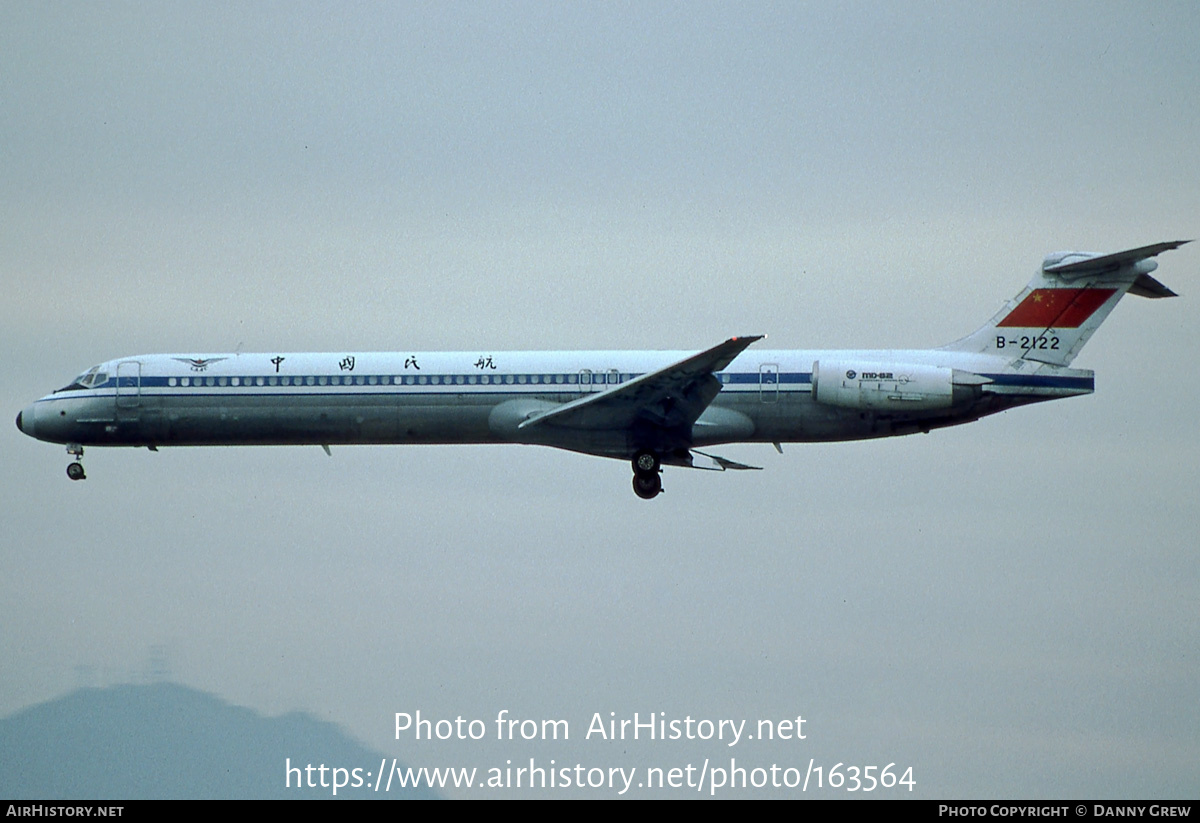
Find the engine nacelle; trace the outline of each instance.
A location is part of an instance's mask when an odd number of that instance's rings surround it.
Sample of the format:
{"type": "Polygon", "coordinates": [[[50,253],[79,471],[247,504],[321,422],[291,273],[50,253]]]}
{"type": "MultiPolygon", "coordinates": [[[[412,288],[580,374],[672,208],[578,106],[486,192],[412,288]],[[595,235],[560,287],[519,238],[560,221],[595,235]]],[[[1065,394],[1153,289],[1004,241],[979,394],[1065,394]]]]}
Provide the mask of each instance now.
{"type": "Polygon", "coordinates": [[[911,364],[828,360],[814,362],[812,379],[814,400],[822,404],[850,409],[904,411],[945,409],[979,395],[981,385],[990,381],[980,376],[946,367],[911,364]]]}

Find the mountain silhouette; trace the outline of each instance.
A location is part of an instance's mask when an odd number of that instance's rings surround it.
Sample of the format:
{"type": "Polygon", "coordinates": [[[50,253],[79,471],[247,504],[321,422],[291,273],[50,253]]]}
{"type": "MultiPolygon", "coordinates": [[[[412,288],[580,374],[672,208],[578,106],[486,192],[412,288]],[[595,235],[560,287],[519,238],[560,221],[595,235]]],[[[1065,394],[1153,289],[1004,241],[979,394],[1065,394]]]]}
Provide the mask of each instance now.
{"type": "Polygon", "coordinates": [[[0,797],[39,799],[309,799],[332,798],[332,772],[325,772],[326,787],[309,788],[304,767],[312,763],[311,780],[320,784],[317,766],[360,768],[364,786],[339,788],[337,798],[362,799],[437,798],[436,792],[425,789],[377,793],[369,788],[385,755],[371,751],[346,735],[337,725],[297,712],[269,719],[248,708],[235,706],[209,694],[173,683],[83,689],[0,719],[0,797]],[[293,768],[291,789],[285,785],[287,759],[293,768]]]}

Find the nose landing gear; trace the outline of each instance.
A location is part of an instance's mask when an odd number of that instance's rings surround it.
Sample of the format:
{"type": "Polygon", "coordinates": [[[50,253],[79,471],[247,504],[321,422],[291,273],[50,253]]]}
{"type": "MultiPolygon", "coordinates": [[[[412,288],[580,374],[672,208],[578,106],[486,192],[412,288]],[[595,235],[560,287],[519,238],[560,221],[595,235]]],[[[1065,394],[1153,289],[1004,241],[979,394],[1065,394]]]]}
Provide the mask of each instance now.
{"type": "Polygon", "coordinates": [[[67,445],[67,452],[75,457],[75,461],[68,464],[66,471],[69,478],[73,481],[84,480],[86,476],[82,462],[83,450],[82,446],[75,444],[67,445]]]}
{"type": "Polygon", "coordinates": [[[635,494],[642,499],[652,499],[662,492],[662,485],[660,471],[660,461],[657,455],[650,451],[644,450],[637,452],[632,461],[634,475],[632,483],[635,494]]]}

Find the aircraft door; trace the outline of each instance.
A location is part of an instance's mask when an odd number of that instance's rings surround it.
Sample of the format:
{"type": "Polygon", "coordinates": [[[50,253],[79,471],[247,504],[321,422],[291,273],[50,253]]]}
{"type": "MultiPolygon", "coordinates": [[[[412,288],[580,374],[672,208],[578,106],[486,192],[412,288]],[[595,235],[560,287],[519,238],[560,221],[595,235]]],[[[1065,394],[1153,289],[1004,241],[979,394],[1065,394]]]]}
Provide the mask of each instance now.
{"type": "Polygon", "coordinates": [[[620,371],[616,369],[610,369],[606,371],[584,369],[579,372],[580,393],[585,393],[601,392],[620,384],[620,371]]]}
{"type": "Polygon", "coordinates": [[[141,372],[141,365],[139,361],[123,361],[117,364],[116,377],[116,405],[118,416],[125,419],[136,419],[141,402],[140,392],[141,372]]]}
{"type": "Polygon", "coordinates": [[[768,363],[760,364],[760,398],[762,402],[777,402],[779,397],[779,369],[778,364],[768,363]]]}

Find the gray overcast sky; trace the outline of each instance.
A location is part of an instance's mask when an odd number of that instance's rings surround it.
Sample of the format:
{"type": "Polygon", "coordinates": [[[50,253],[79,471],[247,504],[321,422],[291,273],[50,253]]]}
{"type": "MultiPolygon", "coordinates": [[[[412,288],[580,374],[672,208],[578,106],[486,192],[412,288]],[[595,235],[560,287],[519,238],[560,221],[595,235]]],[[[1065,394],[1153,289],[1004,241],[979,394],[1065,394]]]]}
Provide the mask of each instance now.
{"type": "MultiPolygon", "coordinates": [[[[456,5],[0,4],[0,264],[5,290],[1,395],[10,415],[97,361],[163,351],[706,348],[731,334],[766,333],[778,348],[934,346],[973,330],[1026,282],[1046,252],[1065,247],[1104,251],[1200,234],[1200,8],[1195,4],[505,4],[456,5]]],[[[1097,393],[925,436],[872,443],[721,449],[767,470],[733,475],[668,470],[665,495],[649,505],[631,495],[625,464],[532,448],[380,448],[121,451],[89,450],[87,483],[67,482],[63,450],[1,428],[4,572],[0,587],[0,714],[59,695],[83,679],[105,684],[137,676],[151,646],[166,646],[177,679],[269,713],[304,709],[413,764],[493,766],[535,755],[565,763],[678,765],[734,755],[743,764],[912,764],[920,796],[1196,796],[1200,732],[1195,409],[1199,248],[1163,255],[1159,276],[1184,296],[1170,301],[1126,300],[1075,363],[1097,371],[1097,393]],[[784,744],[605,744],[581,739],[593,712],[754,719],[806,716],[807,741],[784,744]],[[430,744],[391,740],[393,712],[489,718],[507,707],[515,716],[569,718],[569,744],[430,744]]]]}

